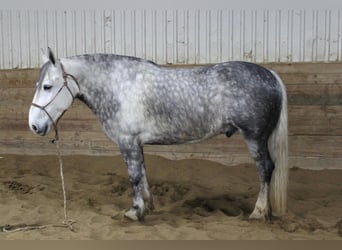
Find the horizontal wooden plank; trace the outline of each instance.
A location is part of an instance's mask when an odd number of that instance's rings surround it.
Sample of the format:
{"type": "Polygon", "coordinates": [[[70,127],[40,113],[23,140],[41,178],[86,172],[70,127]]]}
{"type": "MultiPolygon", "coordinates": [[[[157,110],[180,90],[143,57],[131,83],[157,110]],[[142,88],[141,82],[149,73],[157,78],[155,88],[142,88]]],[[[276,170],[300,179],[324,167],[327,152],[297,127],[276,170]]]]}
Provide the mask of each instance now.
{"type": "MultiPolygon", "coordinates": [[[[291,105],[288,107],[289,119],[289,131],[290,135],[327,135],[334,136],[332,135],[341,136],[342,134],[342,106],[306,105],[291,105]]],[[[75,106],[69,110],[65,114],[58,124],[61,131],[78,131],[101,132],[102,130],[99,122],[94,114],[84,105],[80,104],[75,106]]],[[[8,111],[5,107],[0,107],[3,112],[0,116],[0,129],[3,131],[9,130],[20,131],[28,131],[28,110],[25,112],[18,112],[11,106],[8,111]]]]}
{"type": "MultiPolygon", "coordinates": [[[[292,156],[303,156],[312,157],[316,156],[335,157],[340,157],[342,154],[342,136],[289,136],[289,154],[292,156]]],[[[166,146],[159,146],[155,148],[156,151],[179,152],[196,152],[203,153],[207,152],[214,153],[244,153],[248,154],[248,150],[243,139],[240,135],[235,135],[228,139],[222,135],[203,142],[202,143],[178,145],[166,146]]],[[[156,147],[154,146],[145,146],[148,147],[156,147]]]]}
{"type": "Polygon", "coordinates": [[[323,73],[319,74],[315,73],[281,73],[279,75],[284,83],[286,84],[284,85],[299,84],[311,84],[315,86],[317,84],[342,84],[342,73],[323,73]]]}
{"type": "MultiPolygon", "coordinates": [[[[65,119],[61,119],[58,124],[58,127],[60,131],[78,131],[80,132],[85,131],[98,132],[102,132],[102,128],[100,124],[97,119],[87,120],[79,120],[71,119],[73,120],[65,119]]],[[[3,131],[11,130],[14,131],[27,131],[29,130],[28,119],[15,120],[15,119],[6,120],[0,119],[0,130],[3,131]]]]}
{"type": "Polygon", "coordinates": [[[3,105],[10,105],[12,106],[16,104],[21,105],[30,105],[32,101],[35,92],[35,88],[0,88],[0,96],[2,97],[0,101],[1,102],[0,104],[3,105]]]}
{"type": "MultiPolygon", "coordinates": [[[[314,73],[283,73],[279,74],[285,85],[298,84],[342,84],[342,73],[324,73],[320,74],[314,73]]],[[[0,79],[0,88],[30,88],[34,89],[37,79],[27,79],[23,80],[13,79],[0,79]]]]}
{"type": "MultiPolygon", "coordinates": [[[[23,103],[25,104],[7,105],[1,105],[0,103],[0,119],[7,120],[18,120],[22,119],[26,120],[28,117],[28,115],[31,103],[23,103]]],[[[75,102],[72,107],[70,107],[66,113],[64,115],[62,120],[74,120],[81,121],[90,120],[94,120],[97,118],[94,114],[86,105],[81,102],[77,100],[75,100],[75,102]]]]}
{"type": "Polygon", "coordinates": [[[28,80],[37,81],[39,74],[40,69],[9,69],[7,70],[0,70],[0,83],[1,81],[2,80],[28,80]]]}
{"type": "Polygon", "coordinates": [[[315,73],[319,74],[336,73],[341,73],[342,71],[342,64],[338,62],[334,63],[335,62],[327,63],[278,63],[264,64],[260,64],[267,68],[271,69],[279,74],[286,73],[290,74],[297,73],[315,73]]]}
{"type": "Polygon", "coordinates": [[[289,135],[319,135],[342,136],[342,105],[338,106],[310,105],[291,105],[288,106],[289,124],[289,135]]]}
{"type": "Polygon", "coordinates": [[[289,136],[289,151],[290,155],[295,156],[304,156],[311,157],[316,156],[337,157],[342,157],[342,136],[289,136]]]}
{"type": "Polygon", "coordinates": [[[337,169],[342,170],[342,166],[341,161],[342,163],[342,157],[331,158],[323,157],[317,157],[297,156],[290,156],[289,159],[289,167],[295,167],[300,168],[317,170],[324,169],[337,169]]]}
{"type": "Polygon", "coordinates": [[[342,84],[319,84],[313,85],[309,84],[293,85],[295,84],[286,86],[287,91],[288,101],[289,105],[342,105],[342,84]]]}
{"type": "MultiPolygon", "coordinates": [[[[148,154],[161,156],[171,160],[194,159],[201,159],[208,160],[220,163],[226,166],[238,166],[245,163],[256,164],[250,156],[251,155],[239,154],[217,154],[211,153],[207,154],[197,153],[187,153],[179,152],[175,153],[161,152],[145,152],[145,154],[148,154]]],[[[317,157],[293,156],[289,156],[289,168],[294,168],[292,167],[317,170],[322,169],[342,169],[342,157],[335,158],[317,157]]],[[[177,164],[177,162],[174,163],[177,164]]]]}
{"type": "MultiPolygon", "coordinates": [[[[174,153],[179,152],[190,153],[194,152],[201,153],[221,153],[225,154],[234,153],[239,153],[248,154],[247,146],[239,133],[228,139],[224,135],[218,136],[200,143],[176,145],[164,146],[153,145],[155,146],[145,145],[146,150],[152,150],[156,152],[167,152],[174,153]]],[[[316,157],[320,156],[329,157],[340,157],[342,154],[342,136],[289,136],[289,152],[291,156],[297,156],[316,157]]],[[[87,150],[90,148],[96,148],[96,150],[101,150],[101,147],[106,147],[111,144],[107,137],[101,132],[78,132],[60,131],[61,143],[61,147],[65,147],[67,149],[77,148],[80,150],[87,150]]],[[[0,148],[21,146],[30,149],[37,148],[45,148],[41,146],[48,142],[49,138],[53,138],[53,134],[46,137],[39,137],[34,135],[29,131],[25,132],[17,131],[9,131],[5,133],[0,134],[0,148]]]]}
{"type": "MultiPolygon", "coordinates": [[[[248,153],[225,153],[223,154],[206,152],[202,153],[194,152],[180,152],[157,151],[152,149],[145,149],[145,154],[158,155],[172,160],[191,159],[203,159],[218,162],[227,166],[234,166],[246,163],[254,163],[254,162],[248,153]]],[[[297,156],[289,155],[289,167],[295,167],[318,170],[319,169],[342,169],[342,157],[308,156],[297,156]]],[[[29,148],[22,144],[15,147],[7,147],[9,148],[0,147],[0,155],[9,154],[41,155],[56,155],[56,150],[55,146],[47,142],[43,142],[41,147],[29,148]]],[[[93,147],[85,149],[77,147],[68,148],[63,145],[61,147],[61,151],[62,155],[84,155],[107,156],[120,155],[119,150],[113,144],[109,144],[104,147],[99,148],[93,147]]]]}
{"type": "MultiPolygon", "coordinates": [[[[342,105],[342,84],[315,84],[314,86],[310,84],[293,84],[287,86],[287,90],[288,100],[289,105],[342,105]]],[[[17,110],[22,108],[26,111],[30,107],[34,93],[34,89],[30,88],[0,88],[0,97],[1,95],[0,104],[0,117],[2,116],[4,108],[6,111],[8,107],[12,107],[17,110]]],[[[78,101],[74,105],[82,105],[84,104],[78,101]]]]}
{"type": "Polygon", "coordinates": [[[15,79],[0,79],[0,87],[3,88],[30,88],[34,89],[36,87],[36,83],[37,79],[34,80],[30,79],[21,80],[15,79]]]}

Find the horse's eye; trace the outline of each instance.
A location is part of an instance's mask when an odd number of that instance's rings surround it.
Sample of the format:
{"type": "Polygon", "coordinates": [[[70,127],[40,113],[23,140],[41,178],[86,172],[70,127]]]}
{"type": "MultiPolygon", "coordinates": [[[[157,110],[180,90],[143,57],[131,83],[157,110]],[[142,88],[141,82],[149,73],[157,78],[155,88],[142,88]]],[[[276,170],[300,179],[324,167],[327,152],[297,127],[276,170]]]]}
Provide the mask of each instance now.
{"type": "Polygon", "coordinates": [[[44,85],[43,88],[45,90],[49,90],[53,87],[50,85],[44,85]]]}

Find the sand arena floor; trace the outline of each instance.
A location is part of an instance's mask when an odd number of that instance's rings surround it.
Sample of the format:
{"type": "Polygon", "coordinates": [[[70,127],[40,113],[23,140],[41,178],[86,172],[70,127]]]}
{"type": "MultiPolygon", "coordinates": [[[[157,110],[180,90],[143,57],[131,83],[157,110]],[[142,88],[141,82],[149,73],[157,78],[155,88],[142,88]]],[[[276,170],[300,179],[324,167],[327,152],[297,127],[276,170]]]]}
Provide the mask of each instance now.
{"type": "MultiPolygon", "coordinates": [[[[312,171],[292,168],[290,172],[288,215],[282,218],[275,218],[273,224],[268,224],[246,220],[252,210],[257,196],[259,184],[255,166],[246,164],[230,167],[203,160],[188,160],[172,161],[159,157],[146,155],[147,175],[155,200],[155,212],[146,216],[145,223],[133,222],[123,218],[123,213],[131,204],[131,190],[124,164],[121,157],[64,156],[64,168],[68,200],[68,213],[70,218],[77,220],[74,226],[74,231],[64,228],[48,226],[44,229],[11,233],[0,232],[0,239],[342,239],[342,171],[334,170],[312,171]]],[[[39,225],[60,223],[63,219],[63,199],[57,158],[53,156],[0,155],[0,227],[9,224],[13,226],[20,224],[39,225]]]]}

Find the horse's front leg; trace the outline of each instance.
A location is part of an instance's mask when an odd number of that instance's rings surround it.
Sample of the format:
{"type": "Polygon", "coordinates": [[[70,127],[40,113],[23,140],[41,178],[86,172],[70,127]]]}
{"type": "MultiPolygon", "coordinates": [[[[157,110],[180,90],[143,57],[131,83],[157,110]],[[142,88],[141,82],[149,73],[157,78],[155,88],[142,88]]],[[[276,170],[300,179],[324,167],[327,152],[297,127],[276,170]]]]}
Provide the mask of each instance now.
{"type": "Polygon", "coordinates": [[[148,200],[148,205],[150,209],[153,209],[153,199],[148,186],[147,179],[145,173],[144,159],[142,147],[136,143],[127,143],[127,141],[119,145],[121,152],[126,163],[128,169],[129,181],[131,182],[133,190],[133,204],[132,208],[125,213],[125,216],[130,219],[135,220],[144,221],[145,210],[144,197],[148,200]]]}

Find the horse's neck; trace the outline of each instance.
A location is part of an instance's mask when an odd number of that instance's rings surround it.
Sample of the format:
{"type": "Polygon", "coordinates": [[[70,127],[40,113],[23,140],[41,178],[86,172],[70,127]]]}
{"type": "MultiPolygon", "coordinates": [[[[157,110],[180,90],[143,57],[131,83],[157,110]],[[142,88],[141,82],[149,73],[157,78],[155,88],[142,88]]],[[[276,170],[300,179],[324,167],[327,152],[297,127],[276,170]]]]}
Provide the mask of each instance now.
{"type": "Polygon", "coordinates": [[[114,105],[114,100],[107,100],[108,93],[105,92],[108,88],[104,85],[108,82],[104,81],[101,81],[101,77],[107,75],[101,72],[96,66],[90,62],[85,62],[76,58],[72,58],[68,59],[61,60],[65,68],[66,73],[73,75],[77,80],[79,82],[80,88],[79,94],[77,95],[78,99],[85,103],[99,118],[101,120],[106,106],[110,105],[114,105]]]}
{"type": "MultiPolygon", "coordinates": [[[[70,58],[61,58],[60,61],[63,64],[65,72],[75,77],[79,81],[80,85],[82,81],[80,80],[84,78],[83,74],[84,69],[83,70],[82,67],[81,63],[78,60],[70,58]]],[[[83,67],[84,68],[84,65],[83,67]]]]}
{"type": "Polygon", "coordinates": [[[89,77],[91,73],[89,68],[92,66],[86,64],[82,62],[76,57],[77,58],[62,58],[61,61],[64,67],[66,73],[71,75],[77,80],[80,87],[77,97],[86,104],[89,108],[93,109],[93,105],[90,101],[94,98],[91,96],[92,92],[90,90],[90,84],[89,77]]]}
{"type": "Polygon", "coordinates": [[[95,65],[79,59],[76,57],[74,58],[67,58],[61,59],[61,63],[64,65],[65,71],[66,73],[71,75],[75,77],[77,80],[81,88],[81,94],[87,94],[87,91],[89,91],[89,88],[94,88],[94,80],[96,80],[96,78],[94,78],[95,73],[94,71],[95,65]]]}

